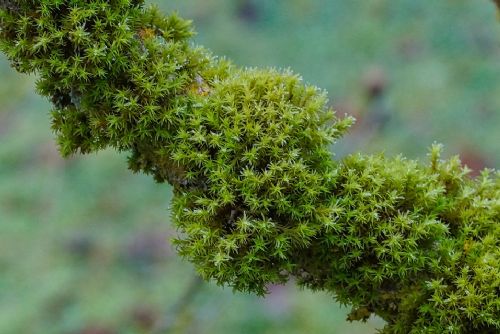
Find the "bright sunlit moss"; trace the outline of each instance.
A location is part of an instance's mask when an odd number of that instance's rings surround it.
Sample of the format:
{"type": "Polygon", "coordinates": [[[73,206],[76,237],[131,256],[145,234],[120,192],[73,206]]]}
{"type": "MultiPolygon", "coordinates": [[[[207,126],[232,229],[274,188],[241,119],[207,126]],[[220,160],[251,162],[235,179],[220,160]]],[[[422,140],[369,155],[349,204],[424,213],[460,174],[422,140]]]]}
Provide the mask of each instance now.
{"type": "Polygon", "coordinates": [[[383,333],[497,333],[500,329],[500,179],[498,172],[485,170],[479,178],[472,180],[457,158],[440,161],[440,145],[432,146],[428,166],[399,157],[352,155],[341,161],[333,160],[328,147],[345,133],[352,122],[351,118],[339,119],[327,106],[325,92],[303,83],[298,75],[273,69],[241,69],[203,49],[190,45],[191,23],[174,15],[165,16],[155,8],[144,8],[142,1],[123,0],[105,1],[62,0],[24,1],[0,0],[0,47],[20,73],[38,73],[38,92],[53,101],[52,122],[62,155],[93,152],[109,146],[130,153],[129,169],[151,175],[159,182],[169,182],[174,188],[173,219],[181,234],[176,243],[179,253],[193,263],[204,278],[243,291],[265,294],[268,283],[284,283],[292,277],[302,286],[332,292],[340,302],[354,306],[348,320],[363,320],[375,313],[388,321],[383,333]]]}

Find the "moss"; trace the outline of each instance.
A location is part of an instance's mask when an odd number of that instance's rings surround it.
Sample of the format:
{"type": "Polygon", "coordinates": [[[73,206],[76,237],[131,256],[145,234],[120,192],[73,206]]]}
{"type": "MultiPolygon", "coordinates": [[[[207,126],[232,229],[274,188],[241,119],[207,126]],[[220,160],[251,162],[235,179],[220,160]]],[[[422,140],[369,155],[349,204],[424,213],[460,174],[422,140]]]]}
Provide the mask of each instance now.
{"type": "Polygon", "coordinates": [[[388,321],[383,333],[493,333],[500,331],[500,180],[498,172],[485,170],[479,179],[471,179],[456,157],[442,162],[438,145],[432,146],[429,163],[425,165],[399,157],[352,155],[339,162],[332,158],[329,147],[349,129],[352,118],[339,119],[327,106],[325,92],[305,84],[291,72],[272,69],[241,69],[201,48],[190,45],[191,23],[174,15],[164,16],[155,7],[144,8],[142,1],[123,0],[107,1],[60,0],[16,1],[0,1],[0,47],[20,73],[38,73],[37,90],[53,102],[52,123],[62,155],[94,152],[107,147],[129,152],[129,169],[150,174],[159,182],[168,182],[174,186],[173,219],[181,234],[176,243],[179,253],[193,263],[204,278],[235,289],[264,295],[269,283],[283,283],[293,277],[301,286],[330,292],[343,303],[354,306],[348,320],[364,320],[373,312],[388,321]]]}

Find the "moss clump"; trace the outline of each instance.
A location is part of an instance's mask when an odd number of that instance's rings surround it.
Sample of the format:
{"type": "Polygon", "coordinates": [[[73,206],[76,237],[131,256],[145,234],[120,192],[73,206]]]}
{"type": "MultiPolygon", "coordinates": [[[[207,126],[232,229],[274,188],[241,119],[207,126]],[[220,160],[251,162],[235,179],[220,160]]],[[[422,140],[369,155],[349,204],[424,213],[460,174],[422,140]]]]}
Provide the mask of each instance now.
{"type": "Polygon", "coordinates": [[[338,186],[332,191],[336,200],[334,207],[335,215],[316,237],[315,242],[303,252],[296,252],[294,262],[299,264],[294,274],[301,285],[314,289],[332,291],[341,302],[355,305],[350,320],[364,320],[373,312],[384,318],[389,324],[383,333],[497,333],[499,329],[500,245],[500,189],[499,174],[486,169],[478,180],[471,180],[457,158],[446,161],[439,160],[440,145],[432,147],[431,162],[427,167],[400,157],[389,159],[379,156],[354,155],[346,158],[339,170],[338,186]]]}
{"type": "Polygon", "coordinates": [[[182,129],[171,144],[172,158],[178,165],[185,166],[185,185],[177,189],[174,199],[174,222],[186,233],[186,237],[177,241],[180,253],[196,264],[204,277],[214,278],[221,284],[229,283],[237,289],[263,293],[268,282],[284,282],[294,267],[290,257],[308,246],[324,224],[330,220],[332,199],[331,192],[335,185],[337,174],[336,164],[331,160],[327,145],[343,133],[350,123],[350,119],[339,121],[325,106],[325,96],[315,88],[304,86],[295,75],[273,71],[246,70],[234,72],[228,79],[212,84],[209,96],[200,98],[183,116],[182,129]]]}
{"type": "Polygon", "coordinates": [[[388,159],[382,156],[353,155],[341,161],[333,161],[328,146],[345,133],[352,121],[349,117],[339,120],[327,106],[324,92],[301,82],[300,78],[287,71],[240,69],[202,49],[188,44],[192,33],[190,23],[174,15],[164,16],[154,8],[144,8],[142,1],[123,0],[105,1],[62,0],[24,1],[0,0],[0,47],[19,72],[39,74],[38,91],[53,102],[53,126],[63,155],[93,152],[109,146],[130,153],[129,169],[153,175],[158,182],[168,182],[174,186],[173,219],[181,234],[176,243],[180,254],[192,262],[203,277],[241,290],[264,294],[268,283],[283,283],[293,276],[301,286],[332,292],[339,301],[354,306],[349,320],[364,320],[373,312],[388,321],[384,333],[497,333],[500,329],[500,178],[498,172],[486,171],[477,180],[470,179],[457,158],[441,162],[439,146],[433,146],[429,166],[402,158],[388,159]]]}

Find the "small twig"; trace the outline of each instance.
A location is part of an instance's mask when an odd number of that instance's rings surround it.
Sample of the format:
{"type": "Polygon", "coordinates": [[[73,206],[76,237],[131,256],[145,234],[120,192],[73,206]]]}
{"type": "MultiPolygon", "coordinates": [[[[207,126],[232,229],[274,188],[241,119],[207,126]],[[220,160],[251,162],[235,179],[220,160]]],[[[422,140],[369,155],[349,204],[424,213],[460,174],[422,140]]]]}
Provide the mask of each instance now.
{"type": "Polygon", "coordinates": [[[496,5],[499,10],[500,10],[500,0],[492,0],[496,5]]]}
{"type": "Polygon", "coordinates": [[[197,275],[192,278],[192,279],[183,294],[172,307],[166,316],[161,319],[152,333],[155,334],[160,334],[170,333],[176,326],[176,320],[183,314],[193,301],[196,296],[202,289],[204,285],[202,279],[197,275]]]}

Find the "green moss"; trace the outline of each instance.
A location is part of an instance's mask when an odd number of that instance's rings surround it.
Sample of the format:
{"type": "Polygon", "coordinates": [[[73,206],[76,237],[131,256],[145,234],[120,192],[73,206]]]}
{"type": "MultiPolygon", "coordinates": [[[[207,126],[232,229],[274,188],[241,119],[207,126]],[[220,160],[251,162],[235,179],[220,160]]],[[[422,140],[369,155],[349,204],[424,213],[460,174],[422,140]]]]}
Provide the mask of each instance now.
{"type": "Polygon", "coordinates": [[[241,69],[188,42],[193,33],[189,22],[174,15],[164,16],[156,8],[144,8],[142,1],[121,0],[111,1],[48,0],[42,1],[0,1],[0,47],[19,72],[39,74],[38,91],[53,102],[53,126],[63,155],[93,152],[109,146],[130,153],[129,169],[150,174],[159,182],[168,182],[174,186],[173,217],[181,235],[176,241],[179,253],[193,263],[204,278],[239,290],[265,294],[267,284],[287,282],[292,276],[301,286],[328,291],[343,303],[354,305],[349,320],[364,320],[373,312],[388,321],[384,333],[495,333],[500,329],[500,180],[498,172],[486,171],[477,179],[470,179],[457,158],[440,161],[440,146],[433,146],[429,166],[397,157],[352,155],[339,162],[332,159],[328,146],[345,133],[352,122],[351,118],[340,119],[327,107],[325,93],[304,83],[290,71],[241,69]]]}

